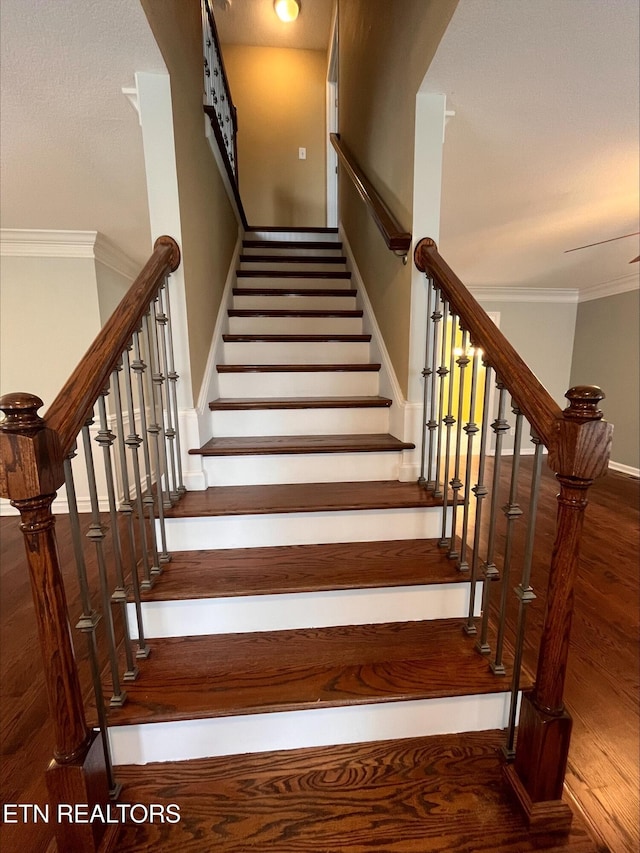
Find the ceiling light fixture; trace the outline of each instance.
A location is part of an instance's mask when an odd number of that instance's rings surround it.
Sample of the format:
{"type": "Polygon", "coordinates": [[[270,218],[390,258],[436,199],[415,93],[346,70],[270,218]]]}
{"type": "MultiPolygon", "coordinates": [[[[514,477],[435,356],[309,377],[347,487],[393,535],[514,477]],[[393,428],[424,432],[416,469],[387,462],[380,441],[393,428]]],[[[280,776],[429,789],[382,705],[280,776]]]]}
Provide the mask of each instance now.
{"type": "Polygon", "coordinates": [[[274,11],[281,21],[286,22],[292,22],[296,20],[300,12],[301,8],[300,0],[274,0],[274,11]]]}

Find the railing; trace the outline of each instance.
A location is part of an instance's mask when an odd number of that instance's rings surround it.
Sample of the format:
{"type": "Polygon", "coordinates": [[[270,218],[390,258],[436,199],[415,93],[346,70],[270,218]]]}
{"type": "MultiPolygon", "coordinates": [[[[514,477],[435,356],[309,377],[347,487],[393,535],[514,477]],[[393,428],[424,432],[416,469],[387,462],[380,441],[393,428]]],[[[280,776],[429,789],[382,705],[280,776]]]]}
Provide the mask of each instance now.
{"type": "Polygon", "coordinates": [[[382,235],[388,248],[407,262],[407,255],[411,245],[412,235],[404,230],[359,166],[350,151],[338,134],[332,133],[330,137],[331,142],[337,153],[341,164],[351,180],[382,235]]]}
{"type": "MultiPolygon", "coordinates": [[[[45,683],[55,738],[53,760],[45,773],[51,808],[57,814],[58,804],[79,803],[103,807],[120,793],[111,768],[103,683],[109,683],[109,704],[120,707],[126,700],[125,684],[138,676],[136,661],[149,656],[141,619],[140,588],[151,586],[168,558],[164,529],[164,510],[183,495],[176,370],[174,363],[168,276],[180,262],[179,248],[170,236],[157,239],[153,254],[42,420],[37,413],[43,402],[33,394],[7,394],[0,399],[4,419],[0,424],[0,495],[20,511],[43,663],[45,683]],[[65,482],[82,609],[76,628],[85,635],[99,728],[89,729],[71,634],[52,509],[56,492],[65,482]],[[90,513],[89,529],[78,513],[76,483],[81,476],[90,513]],[[88,577],[83,541],[95,550],[96,582],[88,577]],[[132,642],[126,611],[131,597],[138,638],[132,642]],[[94,464],[94,445],[101,449],[102,466],[94,464]],[[84,463],[74,460],[79,439],[84,463]],[[96,631],[101,620],[104,630],[96,631]]],[[[58,853],[96,850],[110,841],[105,832],[115,828],[98,820],[88,823],[55,822],[58,853]]]]}
{"type": "Polygon", "coordinates": [[[245,231],[249,228],[239,192],[237,140],[238,125],[236,108],[233,101],[223,60],[221,48],[213,13],[211,0],[201,0],[203,36],[204,86],[204,110],[210,121],[235,200],[236,205],[245,231]]]}
{"type": "Polygon", "coordinates": [[[507,601],[511,582],[516,527],[523,524],[524,513],[518,498],[525,422],[529,422],[533,456],[529,491],[526,533],[516,594],[519,608],[514,629],[514,659],[511,671],[511,702],[505,749],[507,778],[525,812],[531,828],[546,831],[568,828],[572,812],[561,800],[572,722],[564,707],[563,697],[580,540],[587,492],[594,479],[607,473],[612,427],[603,421],[598,405],[605,395],[595,386],[572,387],[567,393],[569,407],[562,411],[439,254],[435,242],[425,238],[416,245],[414,257],[417,268],[426,274],[428,316],[424,371],[424,410],[420,483],[443,500],[444,509],[440,544],[470,580],[470,604],[464,630],[477,638],[477,652],[488,657],[490,668],[498,678],[508,676],[505,655],[507,601]],[[516,742],[517,707],[528,605],[536,598],[531,583],[536,513],[544,447],[559,484],[556,537],[551,558],[545,613],[534,688],[523,696],[516,742]],[[506,458],[510,458],[506,499],[500,508],[501,470],[506,458]],[[484,580],[480,619],[476,617],[475,589],[482,571],[484,580]],[[505,516],[502,555],[497,555],[497,528],[500,510],[505,516]],[[506,416],[507,395],[511,397],[513,447],[504,447],[511,427],[506,416]],[[490,483],[486,471],[493,468],[490,483]]]}

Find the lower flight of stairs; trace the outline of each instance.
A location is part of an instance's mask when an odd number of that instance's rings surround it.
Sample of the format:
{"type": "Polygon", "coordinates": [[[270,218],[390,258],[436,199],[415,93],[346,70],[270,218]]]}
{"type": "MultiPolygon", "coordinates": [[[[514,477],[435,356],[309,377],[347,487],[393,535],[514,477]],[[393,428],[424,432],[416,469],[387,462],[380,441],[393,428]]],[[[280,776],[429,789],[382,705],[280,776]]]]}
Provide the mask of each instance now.
{"type": "MultiPolygon", "coordinates": [[[[137,764],[503,728],[508,714],[509,678],[495,677],[463,628],[470,601],[470,583],[439,544],[443,526],[441,503],[416,484],[398,482],[402,454],[414,446],[389,434],[389,400],[378,395],[379,364],[369,362],[370,336],[363,333],[362,314],[336,234],[324,232],[246,235],[219,373],[220,397],[211,403],[213,438],[194,452],[202,456],[209,489],[188,493],[166,516],[166,538],[172,558],[151,590],[144,592],[142,610],[152,655],[140,664],[140,678],[127,686],[128,703],[108,713],[114,764],[137,764]]],[[[130,605],[130,625],[135,636],[134,604],[130,605]]]]}

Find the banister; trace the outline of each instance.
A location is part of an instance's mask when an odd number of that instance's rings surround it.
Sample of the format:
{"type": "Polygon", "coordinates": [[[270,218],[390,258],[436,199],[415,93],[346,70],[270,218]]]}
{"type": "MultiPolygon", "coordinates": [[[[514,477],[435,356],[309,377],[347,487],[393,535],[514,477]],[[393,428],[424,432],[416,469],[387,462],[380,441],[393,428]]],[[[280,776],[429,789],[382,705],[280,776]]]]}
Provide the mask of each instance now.
{"type": "Polygon", "coordinates": [[[153,253],[121,302],[102,329],[47,411],[44,419],[48,428],[57,433],[63,458],[67,456],[102,390],[108,385],[110,375],[133,334],[139,327],[143,316],[164,278],[179,267],[180,260],[180,249],[174,239],[168,236],[161,236],[155,241],[153,253]]]}
{"type": "Polygon", "coordinates": [[[406,256],[411,246],[412,235],[404,230],[366,176],[338,134],[330,133],[330,140],[336,151],[341,162],[381,233],[388,248],[399,255],[406,256]]]}
{"type": "Polygon", "coordinates": [[[544,444],[549,447],[556,442],[558,424],[562,419],[562,410],[506,338],[498,329],[439,253],[435,242],[428,237],[419,241],[414,250],[415,266],[422,272],[433,275],[436,285],[440,288],[470,334],[474,345],[482,349],[490,363],[544,444]]]}

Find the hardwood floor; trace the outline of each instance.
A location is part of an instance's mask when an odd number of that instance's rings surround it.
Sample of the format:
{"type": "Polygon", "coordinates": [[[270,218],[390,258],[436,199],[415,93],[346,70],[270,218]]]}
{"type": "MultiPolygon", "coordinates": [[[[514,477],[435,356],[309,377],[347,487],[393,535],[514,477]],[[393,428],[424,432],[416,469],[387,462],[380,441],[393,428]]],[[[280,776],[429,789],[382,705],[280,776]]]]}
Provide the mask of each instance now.
{"type": "MultiPolygon", "coordinates": [[[[491,811],[499,773],[494,746],[472,740],[478,777],[452,774],[443,785],[445,767],[456,764],[463,748],[452,743],[453,758],[442,757],[427,775],[428,759],[420,760],[423,776],[416,782],[407,766],[415,765],[415,750],[428,747],[396,742],[387,758],[382,757],[380,743],[351,761],[352,747],[318,751],[312,767],[285,770],[281,756],[273,756],[275,773],[258,777],[254,758],[218,760],[217,768],[206,768],[209,788],[201,781],[202,767],[184,773],[183,819],[173,842],[160,841],[170,827],[157,825],[127,828],[117,847],[123,853],[152,850],[219,851],[267,850],[271,851],[410,850],[479,853],[525,853],[530,850],[586,852],[595,850],[577,823],[566,847],[542,840],[534,845],[502,810],[491,811]],[[347,777],[350,797],[337,794],[323,814],[311,794],[320,783],[324,793],[347,777]],[[354,795],[360,779],[378,771],[383,777],[360,802],[354,795]],[[501,820],[504,836],[490,835],[489,818],[501,820]],[[287,799],[288,819],[277,811],[277,793],[287,799]],[[484,779],[483,798],[471,789],[472,779],[484,779]],[[367,839],[373,825],[379,833],[377,846],[367,839]],[[401,795],[399,785],[402,777],[408,782],[401,795]]],[[[592,488],[576,602],[566,698],[575,722],[566,783],[586,817],[613,853],[638,853],[638,670],[638,481],[613,472],[592,488]]],[[[43,772],[50,758],[52,739],[45,699],[22,542],[15,517],[0,519],[0,701],[2,803],[45,803],[43,772]]],[[[542,594],[545,583],[545,556],[553,535],[555,482],[545,471],[537,536],[533,587],[542,594]]],[[[38,824],[0,826],[0,850],[45,852],[50,836],[49,826],[38,824]]],[[[57,526],[71,612],[78,613],[78,596],[71,565],[67,519],[60,516],[57,526]]],[[[531,606],[529,660],[535,656],[533,639],[543,617],[543,595],[531,606]]],[[[159,801],[174,802],[179,779],[167,784],[157,775],[159,801]]],[[[129,802],[149,802],[150,788],[127,787],[129,802]]],[[[82,638],[74,637],[83,679],[87,679],[82,638]]],[[[125,783],[133,779],[133,772],[119,771],[125,783]]]]}

